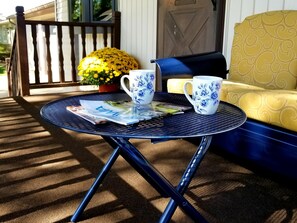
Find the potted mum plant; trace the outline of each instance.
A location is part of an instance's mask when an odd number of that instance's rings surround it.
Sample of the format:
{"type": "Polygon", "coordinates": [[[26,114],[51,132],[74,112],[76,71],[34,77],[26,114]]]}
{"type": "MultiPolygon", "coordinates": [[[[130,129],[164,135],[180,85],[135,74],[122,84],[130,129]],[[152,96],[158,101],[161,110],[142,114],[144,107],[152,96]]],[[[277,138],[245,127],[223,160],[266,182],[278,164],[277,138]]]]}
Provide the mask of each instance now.
{"type": "Polygon", "coordinates": [[[115,91],[119,90],[120,86],[120,79],[122,75],[129,74],[129,70],[138,69],[139,66],[135,58],[130,55],[124,51],[116,48],[106,47],[92,52],[81,60],[78,66],[78,75],[82,77],[81,84],[86,84],[95,85],[99,86],[99,92],[115,91]]]}

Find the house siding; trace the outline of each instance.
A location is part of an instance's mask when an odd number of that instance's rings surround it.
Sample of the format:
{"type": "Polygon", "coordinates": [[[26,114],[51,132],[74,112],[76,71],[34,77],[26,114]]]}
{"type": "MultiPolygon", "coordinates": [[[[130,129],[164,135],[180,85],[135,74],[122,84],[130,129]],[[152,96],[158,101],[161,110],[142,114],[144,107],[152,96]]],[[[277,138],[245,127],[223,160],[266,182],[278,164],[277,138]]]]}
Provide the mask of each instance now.
{"type": "Polygon", "coordinates": [[[58,0],[54,1],[56,2],[56,17],[57,21],[69,21],[68,10],[68,1],[66,0],[58,0]]]}
{"type": "Polygon", "coordinates": [[[118,0],[118,8],[121,13],[121,49],[126,51],[132,55],[139,61],[141,68],[153,69],[155,65],[150,63],[150,60],[156,58],[157,17],[157,0],[118,0]]]}

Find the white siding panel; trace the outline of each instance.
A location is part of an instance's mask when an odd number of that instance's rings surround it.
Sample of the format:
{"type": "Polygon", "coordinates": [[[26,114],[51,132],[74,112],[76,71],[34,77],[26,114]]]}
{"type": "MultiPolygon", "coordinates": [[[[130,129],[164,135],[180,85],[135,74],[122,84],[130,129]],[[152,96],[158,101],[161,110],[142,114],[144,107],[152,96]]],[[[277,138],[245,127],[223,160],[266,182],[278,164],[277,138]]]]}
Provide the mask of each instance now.
{"type": "Polygon", "coordinates": [[[241,21],[241,14],[242,4],[241,0],[236,0],[230,1],[232,0],[227,0],[226,3],[225,22],[224,40],[223,49],[223,54],[225,55],[227,62],[230,61],[229,54],[230,56],[229,50],[230,52],[230,47],[232,44],[234,32],[234,25],[239,21],[241,21]]]}
{"type": "Polygon", "coordinates": [[[59,21],[69,21],[68,14],[68,1],[66,0],[56,0],[56,20],[59,21]]]}
{"type": "Polygon", "coordinates": [[[249,15],[253,14],[254,12],[255,7],[254,9],[255,2],[250,0],[242,0],[241,15],[241,19],[239,20],[241,20],[249,15]]]}
{"type": "Polygon", "coordinates": [[[268,11],[269,4],[269,0],[263,0],[261,1],[255,1],[255,8],[254,13],[261,13],[267,11],[268,11]]]}
{"type": "Polygon", "coordinates": [[[121,13],[121,48],[127,52],[132,55],[139,61],[141,68],[154,69],[155,65],[150,63],[150,60],[156,57],[156,49],[157,11],[157,0],[119,0],[118,8],[121,13]]]}
{"type": "Polygon", "coordinates": [[[269,11],[284,9],[284,0],[269,0],[268,12],[269,11]]]}
{"type": "Polygon", "coordinates": [[[289,9],[293,9],[297,10],[297,1],[295,0],[285,0],[284,3],[285,1],[284,6],[284,8],[289,9]]]}

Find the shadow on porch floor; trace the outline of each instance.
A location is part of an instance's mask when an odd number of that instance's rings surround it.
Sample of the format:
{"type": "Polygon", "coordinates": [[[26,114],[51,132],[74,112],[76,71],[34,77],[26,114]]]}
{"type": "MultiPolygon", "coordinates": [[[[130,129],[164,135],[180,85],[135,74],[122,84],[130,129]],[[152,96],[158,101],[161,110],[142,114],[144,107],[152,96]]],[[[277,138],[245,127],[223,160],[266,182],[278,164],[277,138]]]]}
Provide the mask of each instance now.
{"type": "MultiPolygon", "coordinates": [[[[55,222],[68,222],[94,178],[112,150],[108,146],[101,137],[77,133],[54,127],[40,118],[39,111],[42,105],[59,97],[64,97],[82,93],[80,92],[58,94],[35,95],[22,98],[0,98],[0,175],[0,222],[28,222],[32,223],[55,222]]],[[[209,222],[219,223],[246,222],[297,222],[297,191],[285,185],[260,176],[241,166],[234,164],[209,150],[190,186],[186,196],[209,222]]],[[[81,222],[151,222],[157,222],[169,199],[160,197],[158,193],[147,184],[124,160],[120,159],[116,163],[112,170],[86,209],[81,222]]],[[[188,159],[197,147],[189,141],[177,140],[152,145],[148,140],[132,140],[137,146],[161,172],[173,182],[177,182],[188,159]]],[[[173,217],[172,222],[192,222],[178,209],[173,217]]]]}

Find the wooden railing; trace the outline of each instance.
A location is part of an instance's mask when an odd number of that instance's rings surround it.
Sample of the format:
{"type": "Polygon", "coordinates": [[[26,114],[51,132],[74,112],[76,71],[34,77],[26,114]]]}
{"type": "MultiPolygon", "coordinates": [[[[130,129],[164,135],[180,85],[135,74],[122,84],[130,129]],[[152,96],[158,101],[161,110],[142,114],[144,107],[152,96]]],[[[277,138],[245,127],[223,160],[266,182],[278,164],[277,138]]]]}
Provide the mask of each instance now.
{"type": "Polygon", "coordinates": [[[113,47],[120,48],[120,12],[113,12],[112,21],[108,22],[84,23],[44,21],[34,21],[24,20],[24,7],[16,7],[16,30],[10,58],[7,67],[9,96],[23,96],[30,95],[30,89],[39,88],[59,87],[64,86],[74,86],[79,85],[77,73],[77,66],[81,58],[85,57],[89,51],[93,51],[100,48],[108,46],[113,47]]]}

